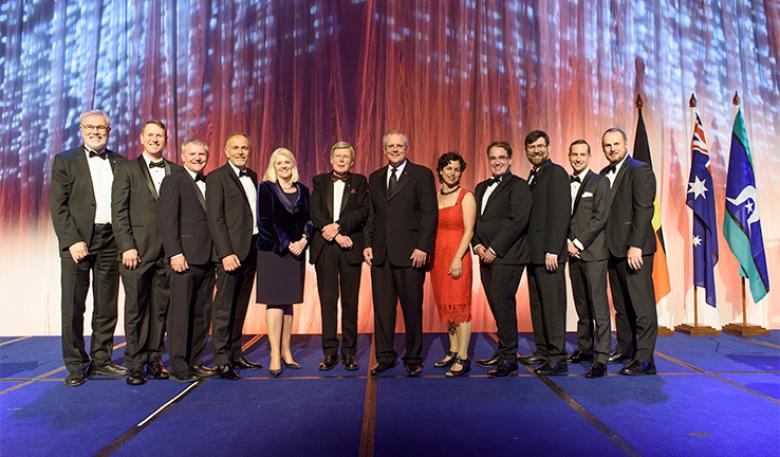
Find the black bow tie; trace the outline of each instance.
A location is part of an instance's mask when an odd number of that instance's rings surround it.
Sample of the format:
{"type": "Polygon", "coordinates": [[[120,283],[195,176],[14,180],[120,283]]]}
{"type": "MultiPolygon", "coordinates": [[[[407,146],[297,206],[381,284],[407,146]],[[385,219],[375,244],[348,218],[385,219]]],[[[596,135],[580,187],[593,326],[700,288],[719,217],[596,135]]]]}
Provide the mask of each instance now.
{"type": "Polygon", "coordinates": [[[244,177],[248,177],[250,176],[248,170],[246,169],[240,169],[239,172],[238,176],[239,178],[244,177]]]}
{"type": "Polygon", "coordinates": [[[95,157],[97,157],[101,159],[107,159],[107,154],[104,152],[98,152],[90,149],[89,152],[89,156],[90,158],[95,157]]]}
{"type": "Polygon", "coordinates": [[[194,177],[196,183],[199,181],[206,182],[206,178],[204,174],[200,173],[194,177]]]}
{"type": "Polygon", "coordinates": [[[579,176],[571,176],[570,179],[570,183],[575,183],[573,182],[581,183],[579,176]]]}
{"type": "Polygon", "coordinates": [[[501,181],[503,176],[495,176],[488,179],[489,183],[488,185],[499,184],[500,184],[501,181]]]}
{"type": "Polygon", "coordinates": [[[616,167],[615,165],[611,165],[606,168],[606,172],[607,174],[611,173],[615,173],[616,169],[616,167]]]}
{"type": "Polygon", "coordinates": [[[337,175],[335,172],[332,172],[331,174],[331,178],[333,182],[340,181],[342,181],[346,183],[348,177],[348,173],[342,176],[337,175]]]}
{"type": "Polygon", "coordinates": [[[150,161],[148,165],[150,169],[155,168],[163,168],[165,167],[165,163],[164,160],[161,160],[157,162],[150,161]]]}

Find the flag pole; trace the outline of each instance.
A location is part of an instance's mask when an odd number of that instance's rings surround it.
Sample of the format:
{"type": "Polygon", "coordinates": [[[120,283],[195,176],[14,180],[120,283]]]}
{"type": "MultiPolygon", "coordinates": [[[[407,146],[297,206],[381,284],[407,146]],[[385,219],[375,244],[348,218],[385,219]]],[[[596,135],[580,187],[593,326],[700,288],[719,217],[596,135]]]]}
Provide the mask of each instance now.
{"type": "MultiPolygon", "coordinates": [[[[674,331],[668,327],[659,324],[657,328],[657,336],[670,336],[674,335],[674,331]]],[[[635,107],[638,112],[638,116],[640,116],[643,108],[644,103],[640,93],[637,93],[635,100],[635,107]]],[[[655,289],[655,270],[653,273],[654,287],[655,289]]],[[[665,298],[660,298],[656,304],[657,306],[661,300],[665,300],[665,298]]],[[[654,269],[658,267],[657,262],[654,262],[654,269]]],[[[658,198],[657,194],[654,202],[654,206],[658,198]]],[[[658,236],[656,233],[656,239],[658,236]]]]}
{"type": "MultiPolygon", "coordinates": [[[[749,336],[764,335],[769,333],[769,330],[759,325],[749,324],[747,322],[746,289],[746,278],[740,275],[741,287],[742,323],[730,323],[722,327],[725,333],[741,336],[749,336]]],[[[737,90],[732,100],[735,107],[735,112],[739,110],[740,98],[737,90]]]]}
{"type": "MultiPolygon", "coordinates": [[[[691,336],[715,336],[720,334],[720,331],[710,326],[703,325],[699,325],[698,320],[698,288],[695,282],[695,276],[693,279],[693,325],[683,323],[675,327],[675,330],[681,333],[691,336]]],[[[691,116],[691,125],[695,127],[695,113],[697,105],[697,100],[693,92],[689,100],[689,105],[691,116]]],[[[692,162],[689,166],[692,166],[692,162]]]]}

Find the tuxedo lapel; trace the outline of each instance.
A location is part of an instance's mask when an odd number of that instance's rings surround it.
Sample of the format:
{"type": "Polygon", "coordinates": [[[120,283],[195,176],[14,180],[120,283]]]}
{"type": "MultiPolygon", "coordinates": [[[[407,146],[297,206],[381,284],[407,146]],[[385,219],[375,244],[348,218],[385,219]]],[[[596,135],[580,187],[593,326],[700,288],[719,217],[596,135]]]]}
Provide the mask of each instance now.
{"type": "MultiPolygon", "coordinates": [[[[75,156],[76,165],[76,173],[80,173],[84,175],[85,179],[89,180],[89,188],[94,189],[94,184],[92,179],[88,161],[87,156],[88,152],[83,145],[77,152],[75,156]]],[[[94,191],[88,195],[90,195],[92,199],[91,204],[95,204],[96,202],[94,194],[94,191]]],[[[112,167],[113,170],[113,164],[112,167]]]]}
{"type": "Polygon", "coordinates": [[[346,207],[351,194],[352,186],[352,174],[350,174],[350,177],[345,183],[340,209],[340,214],[343,214],[346,207]]]}
{"type": "Polygon", "coordinates": [[[334,209],[333,205],[334,201],[334,183],[331,177],[328,175],[325,185],[325,201],[328,214],[330,220],[333,220],[334,209]]]}
{"type": "Polygon", "coordinates": [[[614,180],[610,193],[610,207],[624,178],[626,174],[629,167],[631,161],[631,157],[627,156],[623,165],[618,172],[614,180]]]}
{"type": "Polygon", "coordinates": [[[204,196],[197,184],[197,182],[193,179],[191,177],[189,173],[185,172],[186,175],[190,182],[197,199],[199,203],[202,207],[205,212],[206,210],[206,204],[204,196]]]}
{"type": "MultiPolygon", "coordinates": [[[[511,179],[511,175],[506,175],[500,182],[491,194],[484,209],[480,212],[483,214],[487,211],[491,204],[500,193],[508,184],[509,180],[511,179]]],[[[489,185],[484,187],[486,192],[489,185]]],[[[481,204],[482,196],[480,196],[480,206],[481,204]]]]}
{"type": "Polygon", "coordinates": [[[573,205],[572,213],[573,215],[576,211],[582,195],[586,186],[589,182],[593,173],[591,170],[586,175],[581,184],[579,188],[573,205]]]}
{"type": "MultiPolygon", "coordinates": [[[[251,208],[249,205],[248,198],[244,189],[244,188],[235,172],[231,166],[230,163],[226,163],[225,166],[227,169],[227,173],[229,178],[237,187],[241,193],[244,197],[243,201],[251,213],[251,208]]],[[[257,187],[256,184],[255,182],[255,187],[257,187]]]]}
{"type": "Polygon", "coordinates": [[[148,187],[154,200],[158,200],[159,196],[153,182],[149,169],[145,160],[142,154],[137,160],[142,176],[145,178],[148,187]]]}

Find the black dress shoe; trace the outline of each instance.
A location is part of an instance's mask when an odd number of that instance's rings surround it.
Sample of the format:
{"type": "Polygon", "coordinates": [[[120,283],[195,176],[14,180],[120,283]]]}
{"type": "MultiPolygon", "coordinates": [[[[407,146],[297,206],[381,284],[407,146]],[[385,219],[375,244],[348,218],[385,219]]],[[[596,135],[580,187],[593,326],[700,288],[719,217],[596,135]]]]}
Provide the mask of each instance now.
{"type": "Polygon", "coordinates": [[[546,363],[548,360],[546,357],[535,352],[529,356],[523,356],[518,358],[519,362],[525,365],[529,365],[542,364],[546,363]]]}
{"type": "Polygon", "coordinates": [[[422,364],[418,363],[409,363],[405,365],[406,371],[408,377],[417,377],[421,375],[422,371],[422,364]]]}
{"type": "Polygon", "coordinates": [[[125,376],[128,372],[127,368],[124,367],[112,362],[105,365],[94,365],[91,370],[91,375],[112,376],[125,376]]]}
{"type": "Polygon", "coordinates": [[[160,380],[169,379],[169,373],[161,361],[157,361],[153,362],[149,362],[148,369],[149,376],[153,379],[160,380]]]}
{"type": "Polygon", "coordinates": [[[86,381],[86,379],[82,372],[70,372],[66,378],[64,382],[66,386],[71,387],[75,387],[84,384],[86,381]]]}
{"type": "Polygon", "coordinates": [[[260,369],[263,367],[262,364],[249,361],[243,356],[238,359],[232,362],[232,366],[235,368],[244,369],[260,369]]]}
{"type": "Polygon", "coordinates": [[[466,375],[470,371],[471,365],[471,359],[462,359],[458,357],[453,365],[445,374],[446,377],[461,377],[466,375]],[[453,369],[456,364],[461,366],[461,369],[457,371],[453,369]]]}
{"type": "Polygon", "coordinates": [[[218,371],[219,377],[223,379],[236,381],[240,379],[239,375],[235,368],[230,364],[226,364],[228,365],[219,366],[218,371]]]}
{"type": "Polygon", "coordinates": [[[199,377],[204,378],[214,376],[219,372],[216,368],[209,367],[205,365],[201,364],[194,367],[193,366],[193,370],[199,377]]]}
{"type": "Polygon", "coordinates": [[[586,378],[593,378],[604,377],[607,372],[607,365],[603,363],[598,362],[594,362],[590,368],[585,375],[586,378]]]}
{"type": "Polygon", "coordinates": [[[447,351],[445,357],[438,361],[434,363],[434,368],[443,368],[450,367],[455,361],[457,356],[457,352],[447,351]]]}
{"type": "Polygon", "coordinates": [[[303,367],[299,363],[295,361],[287,362],[282,359],[282,364],[285,368],[296,369],[300,369],[303,367]]]}
{"type": "Polygon", "coordinates": [[[612,364],[628,362],[630,361],[630,356],[621,352],[614,351],[609,355],[607,363],[612,364]]]}
{"type": "Polygon", "coordinates": [[[517,374],[518,366],[517,362],[508,362],[502,359],[497,366],[492,370],[487,373],[488,376],[493,377],[505,377],[517,374]]]}
{"type": "Polygon", "coordinates": [[[567,362],[563,361],[553,364],[548,361],[543,364],[535,369],[534,373],[541,376],[551,376],[562,375],[568,373],[568,367],[567,362]]]}
{"type": "Polygon", "coordinates": [[[489,358],[485,359],[481,359],[475,360],[475,364],[476,364],[482,367],[490,368],[498,366],[501,361],[500,355],[496,352],[489,358]]]}
{"type": "Polygon", "coordinates": [[[582,352],[579,349],[574,351],[568,359],[568,363],[572,363],[591,362],[593,361],[593,355],[582,352]]]}
{"type": "Polygon", "coordinates": [[[130,385],[141,385],[147,382],[142,369],[133,369],[129,371],[126,379],[126,383],[130,385]]]}
{"type": "Polygon", "coordinates": [[[344,369],[350,371],[355,371],[359,369],[359,365],[355,356],[353,355],[346,355],[342,357],[343,361],[342,361],[344,369]]]}
{"type": "Polygon", "coordinates": [[[339,360],[337,355],[333,354],[327,354],[324,358],[318,365],[318,370],[323,371],[328,371],[334,368],[338,364],[339,360]]]}
{"type": "Polygon", "coordinates": [[[656,370],[654,362],[639,362],[638,360],[634,360],[625,367],[620,370],[620,374],[629,376],[642,375],[656,375],[656,370]]]}
{"type": "Polygon", "coordinates": [[[175,381],[185,383],[189,383],[199,381],[201,378],[193,371],[189,371],[191,372],[187,372],[179,374],[174,373],[172,377],[175,381]]]}
{"type": "Polygon", "coordinates": [[[374,376],[382,373],[394,367],[396,363],[392,362],[379,362],[375,367],[371,369],[371,375],[374,376]]]}

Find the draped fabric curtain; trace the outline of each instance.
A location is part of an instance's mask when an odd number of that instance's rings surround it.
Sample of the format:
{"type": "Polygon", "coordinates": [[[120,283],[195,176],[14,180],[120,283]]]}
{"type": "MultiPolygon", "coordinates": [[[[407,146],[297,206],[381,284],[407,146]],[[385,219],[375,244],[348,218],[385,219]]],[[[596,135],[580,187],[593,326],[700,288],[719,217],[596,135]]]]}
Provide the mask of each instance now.
{"type": "MultiPolygon", "coordinates": [[[[551,134],[551,159],[567,167],[567,144],[585,138],[593,147],[592,168],[598,170],[607,163],[600,151],[600,133],[610,126],[622,126],[632,139],[636,121],[635,96],[641,93],[657,178],[673,291],[658,308],[663,325],[691,320],[690,222],[685,202],[691,123],[687,100],[695,91],[710,143],[719,225],[723,217],[724,186],[734,108],[731,101],[735,91],[740,93],[751,139],[770,274],[780,265],[780,218],[771,176],[780,170],[777,146],[780,130],[780,3],[755,0],[629,2],[614,0],[551,2],[536,0],[389,1],[359,0],[182,1],[162,0],[72,2],[5,0],[0,7],[0,123],[0,227],[3,261],[2,287],[8,291],[0,333],[58,333],[59,269],[48,211],[49,172],[53,154],[79,145],[78,114],[96,107],[110,114],[112,128],[109,147],[131,158],[140,154],[139,133],[143,121],[157,117],[169,124],[168,158],[178,161],[178,148],[186,139],[201,138],[209,144],[211,170],[225,163],[224,142],[231,131],[245,131],[253,138],[250,165],[262,175],[272,150],[286,145],[295,152],[302,181],[309,186],[312,176],[329,170],[329,147],[338,140],[350,141],[357,149],[356,172],[367,174],[384,164],[380,137],[388,128],[399,128],[410,134],[410,160],[434,168],[439,154],[458,150],[468,162],[463,184],[471,189],[488,175],[485,148],[492,140],[507,139],[514,145],[513,172],[526,178],[530,168],[521,146],[526,132],[539,128],[551,134]]],[[[740,309],[738,266],[730,254],[722,254],[716,272],[720,308],[703,310],[703,321],[718,325],[735,319],[740,309]]],[[[320,324],[315,281],[310,268],[304,306],[298,308],[296,332],[317,332],[320,324]]],[[[474,282],[474,322],[476,331],[495,328],[477,277],[474,282]]],[[[772,294],[750,310],[760,324],[780,326],[777,300],[772,294]]],[[[361,331],[371,331],[370,282],[365,268],[361,296],[361,331]]],[[[442,331],[430,289],[426,290],[425,329],[442,331]]],[[[525,279],[518,294],[521,329],[530,329],[525,279]]],[[[261,308],[253,307],[246,331],[263,331],[261,308]]]]}

